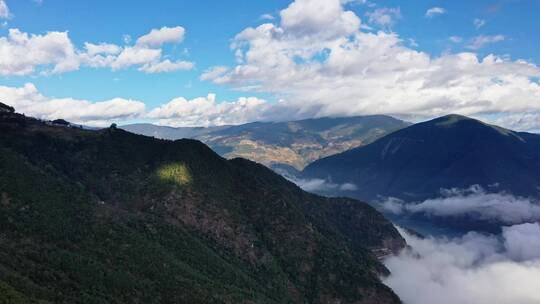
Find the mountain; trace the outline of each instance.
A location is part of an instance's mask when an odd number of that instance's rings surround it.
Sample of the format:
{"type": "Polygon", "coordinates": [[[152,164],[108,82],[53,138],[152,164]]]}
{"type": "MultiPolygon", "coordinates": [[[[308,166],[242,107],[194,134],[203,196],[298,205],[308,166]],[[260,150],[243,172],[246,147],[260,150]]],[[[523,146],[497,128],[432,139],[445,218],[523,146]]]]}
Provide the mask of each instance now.
{"type": "Polygon", "coordinates": [[[371,142],[384,135],[409,125],[405,122],[388,116],[373,116],[311,119],[287,122],[258,122],[235,126],[214,127],[206,128],[179,128],[163,127],[145,124],[129,125],[121,127],[126,130],[134,133],[166,139],[192,138],[201,140],[221,155],[227,158],[243,157],[269,166],[280,165],[287,165],[299,170],[303,169],[306,165],[320,158],[342,152],[371,142]]]}
{"type": "Polygon", "coordinates": [[[2,112],[7,113],[11,113],[15,112],[15,109],[12,107],[0,102],[0,113],[2,112]]]}
{"type": "Polygon", "coordinates": [[[164,139],[173,140],[188,138],[197,138],[197,137],[224,129],[228,128],[231,126],[209,127],[177,127],[159,126],[151,124],[145,123],[138,124],[132,124],[119,127],[132,133],[164,139]]]}
{"type": "Polygon", "coordinates": [[[388,272],[377,258],[405,247],[404,241],[390,222],[368,205],[351,199],[330,199],[307,193],[262,165],[243,159],[224,160],[201,142],[190,140],[169,141],[137,135],[115,128],[92,130],[51,124],[10,112],[1,112],[0,119],[0,297],[4,303],[400,303],[397,297],[378,277],[388,272]]]}
{"type": "Polygon", "coordinates": [[[348,195],[370,201],[380,196],[392,196],[408,201],[415,201],[440,196],[440,189],[465,188],[477,184],[487,189],[495,187],[497,191],[503,191],[522,196],[540,197],[540,135],[512,131],[459,115],[449,115],[402,129],[386,136],[369,145],[316,161],[305,168],[302,174],[304,178],[321,178],[331,180],[336,183],[354,183],[358,190],[348,195]]]}

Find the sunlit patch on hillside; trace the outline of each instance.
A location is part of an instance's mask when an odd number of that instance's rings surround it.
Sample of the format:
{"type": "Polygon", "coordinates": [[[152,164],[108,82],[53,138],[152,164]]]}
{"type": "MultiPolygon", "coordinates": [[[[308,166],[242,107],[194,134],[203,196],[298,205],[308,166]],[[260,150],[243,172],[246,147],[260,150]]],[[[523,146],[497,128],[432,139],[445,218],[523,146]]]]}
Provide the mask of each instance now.
{"type": "Polygon", "coordinates": [[[157,174],[160,180],[173,183],[182,186],[190,184],[192,181],[192,177],[186,165],[182,163],[174,163],[172,164],[168,164],[163,166],[158,169],[157,174]]]}

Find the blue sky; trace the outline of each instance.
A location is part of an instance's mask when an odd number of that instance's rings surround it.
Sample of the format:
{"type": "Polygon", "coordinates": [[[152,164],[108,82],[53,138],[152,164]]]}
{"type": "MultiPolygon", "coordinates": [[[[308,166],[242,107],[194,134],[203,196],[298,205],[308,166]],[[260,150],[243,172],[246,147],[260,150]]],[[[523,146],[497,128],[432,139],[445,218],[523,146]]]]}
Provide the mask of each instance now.
{"type": "Polygon", "coordinates": [[[198,76],[204,69],[214,65],[231,62],[234,58],[229,49],[230,39],[248,25],[256,24],[260,15],[277,8],[277,1],[268,1],[267,5],[250,5],[245,1],[202,1],[65,1],[44,0],[40,6],[31,0],[7,1],[12,12],[15,16],[1,32],[4,36],[9,28],[17,28],[30,33],[43,33],[47,31],[69,31],[70,37],[76,45],[82,46],[86,41],[115,43],[122,44],[124,35],[135,37],[146,34],[152,29],[167,26],[183,26],[186,30],[185,42],[170,48],[172,53],[196,62],[196,67],[193,71],[151,75],[147,75],[132,69],[114,72],[105,70],[83,69],[74,73],[68,73],[57,76],[32,78],[24,77],[11,77],[3,79],[3,83],[15,85],[30,81],[36,84],[46,95],[61,96],[72,96],[94,100],[100,100],[120,96],[137,99],[148,100],[149,105],[157,105],[177,96],[195,97],[205,95],[210,91],[232,97],[239,95],[222,87],[199,81],[198,76]],[[183,53],[187,48],[188,54],[183,53]]]}
{"type": "MultiPolygon", "coordinates": [[[[162,60],[193,62],[194,68],[160,73],[146,73],[139,70],[140,66],[134,65],[119,69],[89,67],[84,64],[62,73],[42,73],[51,67],[46,64],[37,64],[34,72],[24,73],[3,72],[0,78],[0,86],[19,89],[29,82],[46,98],[70,98],[91,103],[119,98],[144,102],[147,112],[179,97],[190,100],[214,93],[218,104],[224,101],[234,102],[243,97],[254,97],[266,101],[261,108],[266,114],[242,115],[239,120],[216,120],[216,116],[228,114],[227,110],[219,109],[211,120],[206,117],[199,119],[201,124],[214,124],[218,121],[231,122],[260,119],[278,119],[279,110],[267,108],[279,100],[298,103],[292,117],[334,115],[389,114],[401,116],[427,117],[442,114],[438,111],[431,112],[410,107],[391,109],[375,109],[366,105],[357,106],[351,113],[326,107],[336,101],[330,96],[315,96],[308,93],[307,85],[300,88],[275,88],[278,84],[257,75],[234,77],[226,81],[207,78],[200,80],[203,73],[218,66],[234,67],[250,63],[235,61],[235,51],[254,50],[254,41],[244,41],[244,48],[231,49],[236,35],[248,28],[255,28],[266,22],[291,33],[299,27],[288,29],[279,14],[295,1],[274,0],[270,1],[158,1],[117,1],[3,0],[9,13],[3,15],[0,36],[7,37],[11,28],[30,35],[45,35],[49,32],[66,32],[77,54],[85,51],[85,42],[114,44],[120,47],[133,46],[138,38],[149,33],[153,29],[182,27],[185,31],[181,40],[161,45],[162,60]],[[325,104],[316,104],[306,108],[313,99],[325,104]],[[255,83],[258,89],[245,89],[255,83]],[[126,44],[125,37],[131,37],[131,41],[126,44]]],[[[480,61],[491,53],[513,64],[520,58],[537,67],[540,60],[540,42],[538,38],[540,1],[531,0],[423,1],[351,1],[328,0],[340,6],[338,14],[352,12],[361,22],[359,32],[377,35],[392,34],[399,40],[399,45],[426,55],[432,60],[451,54],[474,53],[480,61]],[[432,15],[426,13],[435,8],[432,15]]],[[[484,117],[509,117],[516,114],[509,107],[499,104],[482,110],[472,110],[468,107],[455,107],[457,112],[484,117]]],[[[173,119],[182,119],[181,114],[161,120],[143,115],[132,115],[128,117],[113,117],[133,121],[156,121],[178,125],[173,119]]],[[[345,96],[335,97],[353,103],[360,98],[377,98],[349,91],[345,96]]],[[[518,114],[537,115],[538,107],[521,106],[518,114]]],[[[307,37],[310,41],[330,50],[328,40],[307,37]]],[[[538,81],[537,70],[522,74],[534,84],[538,81]]],[[[299,4],[308,8],[316,6],[318,0],[298,0],[299,4]]],[[[314,25],[296,13],[294,17],[307,22],[303,26],[314,25]]],[[[322,20],[321,27],[338,15],[329,15],[327,20],[322,20]]],[[[316,57],[309,55],[303,61],[313,63],[316,57]]],[[[443,97],[460,103],[463,97],[443,97]]],[[[357,34],[350,31],[343,34],[350,37],[357,34]]],[[[508,74],[512,74],[516,67],[508,67],[508,74]]],[[[288,52],[291,48],[285,47],[278,51],[288,52]]],[[[487,96],[484,91],[473,96],[487,96]]],[[[299,11],[309,14],[306,8],[299,11]]],[[[337,80],[341,75],[332,74],[337,80]]],[[[255,66],[263,72],[263,67],[255,66]]],[[[287,43],[295,44],[289,39],[287,43]]]]}

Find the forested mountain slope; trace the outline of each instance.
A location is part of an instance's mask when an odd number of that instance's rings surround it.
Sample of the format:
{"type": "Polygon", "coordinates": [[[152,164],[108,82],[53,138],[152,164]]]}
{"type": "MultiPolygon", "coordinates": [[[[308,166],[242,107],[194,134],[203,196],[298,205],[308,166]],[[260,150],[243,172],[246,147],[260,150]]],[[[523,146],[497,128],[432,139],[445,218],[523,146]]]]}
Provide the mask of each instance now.
{"type": "Polygon", "coordinates": [[[133,134],[113,127],[97,131],[50,125],[18,114],[6,112],[0,115],[0,296],[14,303],[398,303],[399,299],[377,277],[387,271],[374,255],[398,250],[406,244],[392,224],[370,206],[354,200],[322,198],[305,192],[263,166],[243,159],[224,160],[203,144],[194,140],[167,141],[133,134]]]}

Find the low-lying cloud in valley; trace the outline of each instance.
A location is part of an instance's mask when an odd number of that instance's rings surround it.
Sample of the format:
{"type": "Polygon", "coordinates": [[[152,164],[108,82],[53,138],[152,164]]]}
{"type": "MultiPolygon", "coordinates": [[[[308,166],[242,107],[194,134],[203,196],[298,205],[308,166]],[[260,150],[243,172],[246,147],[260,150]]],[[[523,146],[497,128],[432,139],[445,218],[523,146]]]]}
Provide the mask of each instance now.
{"type": "Polygon", "coordinates": [[[317,192],[350,191],[354,191],[358,189],[356,185],[352,183],[347,183],[339,184],[328,181],[324,179],[317,179],[319,178],[309,179],[299,178],[295,176],[281,172],[280,174],[290,181],[294,183],[301,188],[306,191],[311,192],[317,192]]]}
{"type": "Polygon", "coordinates": [[[389,198],[381,204],[383,210],[394,214],[419,213],[430,216],[443,217],[468,217],[480,220],[510,224],[515,224],[538,221],[540,220],[540,204],[532,199],[522,197],[518,197],[505,193],[490,193],[478,185],[465,189],[459,189],[443,190],[441,198],[429,199],[419,203],[407,203],[401,200],[394,198],[389,198]]]}
{"type": "Polygon", "coordinates": [[[537,222],[504,227],[501,237],[471,232],[462,237],[453,239],[439,238],[420,239],[400,229],[411,248],[403,251],[400,255],[389,258],[384,262],[392,274],[384,279],[384,283],[391,287],[405,303],[414,304],[470,304],[513,303],[527,304],[540,303],[540,226],[537,222]]]}

